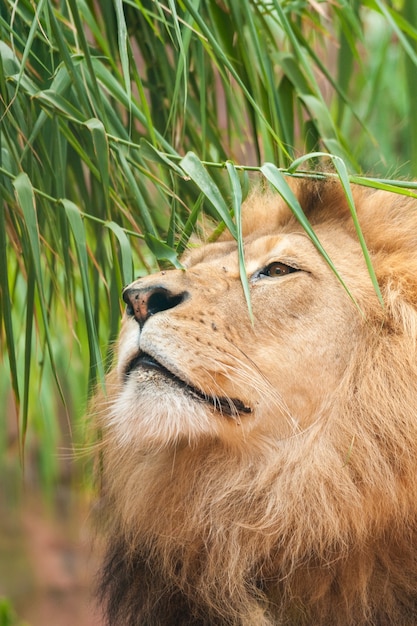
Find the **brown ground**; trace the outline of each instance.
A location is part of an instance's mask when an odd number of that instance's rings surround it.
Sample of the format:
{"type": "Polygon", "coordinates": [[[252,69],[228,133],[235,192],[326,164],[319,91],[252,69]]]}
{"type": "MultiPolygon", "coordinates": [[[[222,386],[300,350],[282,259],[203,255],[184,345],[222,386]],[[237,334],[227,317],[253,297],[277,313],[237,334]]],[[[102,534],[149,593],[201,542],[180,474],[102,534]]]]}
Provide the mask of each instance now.
{"type": "Polygon", "coordinates": [[[99,612],[95,609],[92,594],[94,578],[99,560],[97,544],[93,548],[93,540],[88,511],[88,505],[73,493],[69,492],[60,494],[60,504],[47,504],[43,495],[27,490],[11,504],[10,488],[6,497],[0,490],[0,597],[5,596],[10,602],[19,618],[30,626],[102,626],[99,612]]]}

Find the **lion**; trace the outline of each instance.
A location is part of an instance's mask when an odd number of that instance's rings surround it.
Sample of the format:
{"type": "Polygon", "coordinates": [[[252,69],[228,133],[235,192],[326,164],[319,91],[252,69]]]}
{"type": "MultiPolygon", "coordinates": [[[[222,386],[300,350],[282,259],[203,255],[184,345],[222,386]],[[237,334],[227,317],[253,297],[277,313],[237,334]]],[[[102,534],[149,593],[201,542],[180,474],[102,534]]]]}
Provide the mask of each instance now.
{"type": "Polygon", "coordinates": [[[166,270],[134,281],[122,292],[126,306],[114,367],[107,382],[107,396],[98,408],[103,435],[102,472],[107,544],[99,591],[109,626],[360,626],[417,625],[417,201],[397,194],[351,185],[356,209],[384,303],[376,295],[341,184],[328,177],[324,180],[292,180],[292,189],[339,275],[335,274],[278,194],[257,189],[243,207],[244,254],[250,293],[250,310],[242,286],[236,242],[230,237],[192,249],[183,258],[184,269],[166,270]]]}

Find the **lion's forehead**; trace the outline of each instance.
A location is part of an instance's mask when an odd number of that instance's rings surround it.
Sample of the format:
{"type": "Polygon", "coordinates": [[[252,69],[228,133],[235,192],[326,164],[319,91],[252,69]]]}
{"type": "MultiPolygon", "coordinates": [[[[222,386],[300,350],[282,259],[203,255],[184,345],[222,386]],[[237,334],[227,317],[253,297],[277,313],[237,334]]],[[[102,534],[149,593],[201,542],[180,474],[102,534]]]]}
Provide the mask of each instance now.
{"type": "MultiPolygon", "coordinates": [[[[299,226],[299,231],[296,227],[287,232],[253,235],[244,240],[244,259],[248,275],[274,260],[294,262],[300,266],[323,265],[323,259],[307,234],[299,226]]],[[[228,272],[239,273],[239,259],[237,243],[228,241],[227,242],[209,243],[187,253],[183,260],[184,266],[188,269],[194,269],[205,265],[221,269],[228,272]]],[[[340,255],[342,261],[345,254],[340,254],[341,248],[346,251],[358,246],[346,232],[334,226],[329,237],[328,228],[318,227],[316,230],[319,237],[324,240],[336,263],[340,255]]]]}
{"type": "MultiPolygon", "coordinates": [[[[283,255],[296,255],[298,251],[308,250],[314,253],[314,248],[309,239],[304,236],[301,232],[294,232],[290,233],[281,233],[263,234],[259,236],[252,236],[244,241],[244,256],[246,264],[255,267],[263,263],[267,258],[283,255]]],[[[182,260],[184,265],[187,269],[196,267],[201,264],[208,264],[221,267],[238,268],[237,242],[227,242],[209,243],[187,253],[182,260]]]]}

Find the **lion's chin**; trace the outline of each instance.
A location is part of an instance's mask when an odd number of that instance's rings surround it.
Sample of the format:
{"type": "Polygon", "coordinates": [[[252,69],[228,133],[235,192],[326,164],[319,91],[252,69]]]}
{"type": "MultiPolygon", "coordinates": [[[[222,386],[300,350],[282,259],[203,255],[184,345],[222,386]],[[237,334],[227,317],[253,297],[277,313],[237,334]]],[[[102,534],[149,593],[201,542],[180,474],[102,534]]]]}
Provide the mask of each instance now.
{"type": "Polygon", "coordinates": [[[235,420],[225,419],[220,416],[216,419],[217,413],[212,405],[193,395],[188,388],[180,385],[173,378],[166,376],[156,369],[137,367],[130,370],[122,387],[112,401],[107,423],[108,433],[118,448],[146,451],[155,451],[184,444],[193,446],[203,439],[220,437],[223,429],[222,424],[236,424],[235,420]]]}
{"type": "Polygon", "coordinates": [[[159,361],[145,352],[141,352],[131,360],[125,369],[124,375],[127,381],[133,372],[140,374],[138,384],[143,376],[149,380],[149,373],[157,385],[158,380],[162,382],[164,378],[171,388],[177,387],[180,392],[188,394],[192,400],[203,403],[208,405],[218,413],[231,418],[239,418],[240,414],[248,414],[252,413],[252,408],[239,399],[215,395],[206,393],[178,376],[159,361]]]}

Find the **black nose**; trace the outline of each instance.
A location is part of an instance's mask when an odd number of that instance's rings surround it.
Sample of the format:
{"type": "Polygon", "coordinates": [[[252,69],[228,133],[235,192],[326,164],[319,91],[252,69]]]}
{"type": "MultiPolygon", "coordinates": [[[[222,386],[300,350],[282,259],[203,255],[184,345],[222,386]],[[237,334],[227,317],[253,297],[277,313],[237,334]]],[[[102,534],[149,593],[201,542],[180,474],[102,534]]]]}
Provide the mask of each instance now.
{"type": "Polygon", "coordinates": [[[136,321],[142,326],[149,317],[157,313],[168,310],[175,307],[185,300],[188,296],[188,292],[174,293],[165,287],[159,286],[141,287],[127,287],[123,292],[123,299],[127,305],[127,315],[135,317],[136,321]]]}

